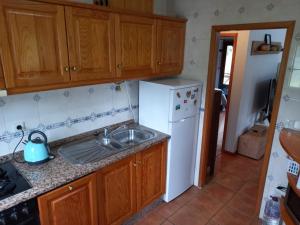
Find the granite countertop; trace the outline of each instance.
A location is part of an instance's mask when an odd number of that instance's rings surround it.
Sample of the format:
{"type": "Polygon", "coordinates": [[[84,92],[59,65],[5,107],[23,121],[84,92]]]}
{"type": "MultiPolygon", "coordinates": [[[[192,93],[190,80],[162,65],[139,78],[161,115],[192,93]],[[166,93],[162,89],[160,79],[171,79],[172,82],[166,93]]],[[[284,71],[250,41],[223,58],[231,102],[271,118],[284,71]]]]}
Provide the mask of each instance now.
{"type": "MultiPolygon", "coordinates": [[[[56,188],[62,186],[75,180],[98,170],[106,166],[122,159],[128,156],[143,150],[153,145],[161,142],[169,138],[169,135],[147,128],[146,129],[154,131],[157,135],[152,139],[141,144],[125,150],[121,152],[101,160],[97,162],[83,165],[78,165],[72,164],[63,159],[57,152],[58,147],[65,143],[87,137],[92,135],[96,132],[102,132],[103,129],[96,130],[57,141],[50,144],[52,151],[56,158],[44,164],[32,166],[26,164],[22,164],[12,161],[15,166],[24,177],[31,184],[32,188],[7,198],[0,201],[0,211],[2,211],[23,202],[43,194],[56,188]]],[[[9,160],[9,156],[0,157],[1,162],[9,160]]],[[[143,126],[131,123],[130,126],[139,126],[143,128],[143,126]]],[[[123,124],[114,125],[113,127],[122,125],[123,124]]]]}

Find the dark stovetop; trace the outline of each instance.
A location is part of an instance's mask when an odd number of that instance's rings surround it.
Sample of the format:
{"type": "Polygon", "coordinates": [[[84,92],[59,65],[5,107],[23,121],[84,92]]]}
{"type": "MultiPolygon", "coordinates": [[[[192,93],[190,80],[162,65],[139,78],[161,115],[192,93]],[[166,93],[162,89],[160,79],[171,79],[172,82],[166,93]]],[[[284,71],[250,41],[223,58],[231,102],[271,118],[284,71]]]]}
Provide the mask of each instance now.
{"type": "Polygon", "coordinates": [[[0,200],[4,199],[11,196],[31,188],[29,184],[25,179],[18,171],[11,162],[7,162],[0,164],[0,200]]]}

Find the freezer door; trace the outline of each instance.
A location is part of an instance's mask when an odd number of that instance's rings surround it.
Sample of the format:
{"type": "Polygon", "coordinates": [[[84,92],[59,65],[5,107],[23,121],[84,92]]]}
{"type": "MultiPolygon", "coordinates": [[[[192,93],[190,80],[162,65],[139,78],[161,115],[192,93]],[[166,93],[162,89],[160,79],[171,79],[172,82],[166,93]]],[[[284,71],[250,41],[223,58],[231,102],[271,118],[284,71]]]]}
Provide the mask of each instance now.
{"type": "Polygon", "coordinates": [[[171,134],[171,138],[169,144],[168,150],[167,171],[167,182],[166,193],[163,199],[168,202],[172,200],[185,191],[191,186],[193,185],[194,170],[195,160],[195,150],[194,143],[196,123],[197,120],[196,117],[190,117],[192,118],[184,119],[175,123],[169,123],[171,134]]]}
{"type": "Polygon", "coordinates": [[[200,86],[191,86],[193,87],[178,89],[170,90],[170,103],[169,122],[175,122],[188,117],[194,116],[199,112],[200,102],[200,94],[201,90],[200,86]]]}

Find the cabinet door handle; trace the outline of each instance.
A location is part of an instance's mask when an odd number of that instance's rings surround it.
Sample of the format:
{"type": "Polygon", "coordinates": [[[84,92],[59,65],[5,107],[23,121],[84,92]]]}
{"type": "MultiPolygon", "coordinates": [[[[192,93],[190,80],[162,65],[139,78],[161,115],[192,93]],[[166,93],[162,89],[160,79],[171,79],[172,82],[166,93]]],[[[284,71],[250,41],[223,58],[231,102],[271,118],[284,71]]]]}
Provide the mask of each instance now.
{"type": "Polygon", "coordinates": [[[71,192],[73,189],[73,187],[72,186],[68,186],[68,188],[71,192]]]}
{"type": "Polygon", "coordinates": [[[64,69],[65,72],[69,72],[69,66],[65,66],[64,69]]]}
{"type": "Polygon", "coordinates": [[[72,69],[72,71],[77,71],[79,69],[75,66],[73,66],[72,69]]]}
{"type": "Polygon", "coordinates": [[[123,66],[122,64],[118,64],[117,67],[118,69],[122,70],[123,66]]]}
{"type": "Polygon", "coordinates": [[[143,164],[142,163],[141,161],[135,161],[137,162],[133,163],[133,166],[136,167],[139,165],[143,164]]]}
{"type": "Polygon", "coordinates": [[[159,61],[156,63],[159,65],[163,64],[159,61]]]}

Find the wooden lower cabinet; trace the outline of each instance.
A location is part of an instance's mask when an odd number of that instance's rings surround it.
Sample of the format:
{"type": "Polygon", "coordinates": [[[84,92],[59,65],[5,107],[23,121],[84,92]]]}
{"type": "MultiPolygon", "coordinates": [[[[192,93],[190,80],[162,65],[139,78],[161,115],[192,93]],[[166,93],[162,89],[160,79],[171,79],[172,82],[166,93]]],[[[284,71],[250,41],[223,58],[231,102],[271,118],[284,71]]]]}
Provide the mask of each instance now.
{"type": "Polygon", "coordinates": [[[135,155],[134,155],[111,165],[105,168],[98,172],[97,177],[98,189],[98,193],[99,217],[99,221],[101,225],[115,225],[120,224],[136,212],[136,184],[135,155]]]}
{"type": "Polygon", "coordinates": [[[164,194],[165,190],[166,168],[166,161],[167,141],[152,146],[147,149],[112,164],[94,173],[55,190],[38,197],[38,201],[41,225],[120,225],[138,211],[164,194]]]}
{"type": "Polygon", "coordinates": [[[71,183],[67,185],[50,192],[38,198],[41,225],[97,225],[98,223],[97,212],[96,175],[92,174],[71,183]]]}
{"type": "Polygon", "coordinates": [[[99,220],[101,225],[119,225],[129,218],[135,213],[161,196],[165,191],[166,167],[166,158],[167,142],[165,141],[140,152],[133,156],[127,158],[109,166],[100,171],[97,176],[98,189],[99,220]]]}
{"type": "Polygon", "coordinates": [[[165,193],[166,171],[166,156],[167,142],[164,142],[153,146],[148,149],[141,152],[137,155],[137,164],[138,188],[137,206],[139,210],[140,209],[151,203],[165,193]]]}

